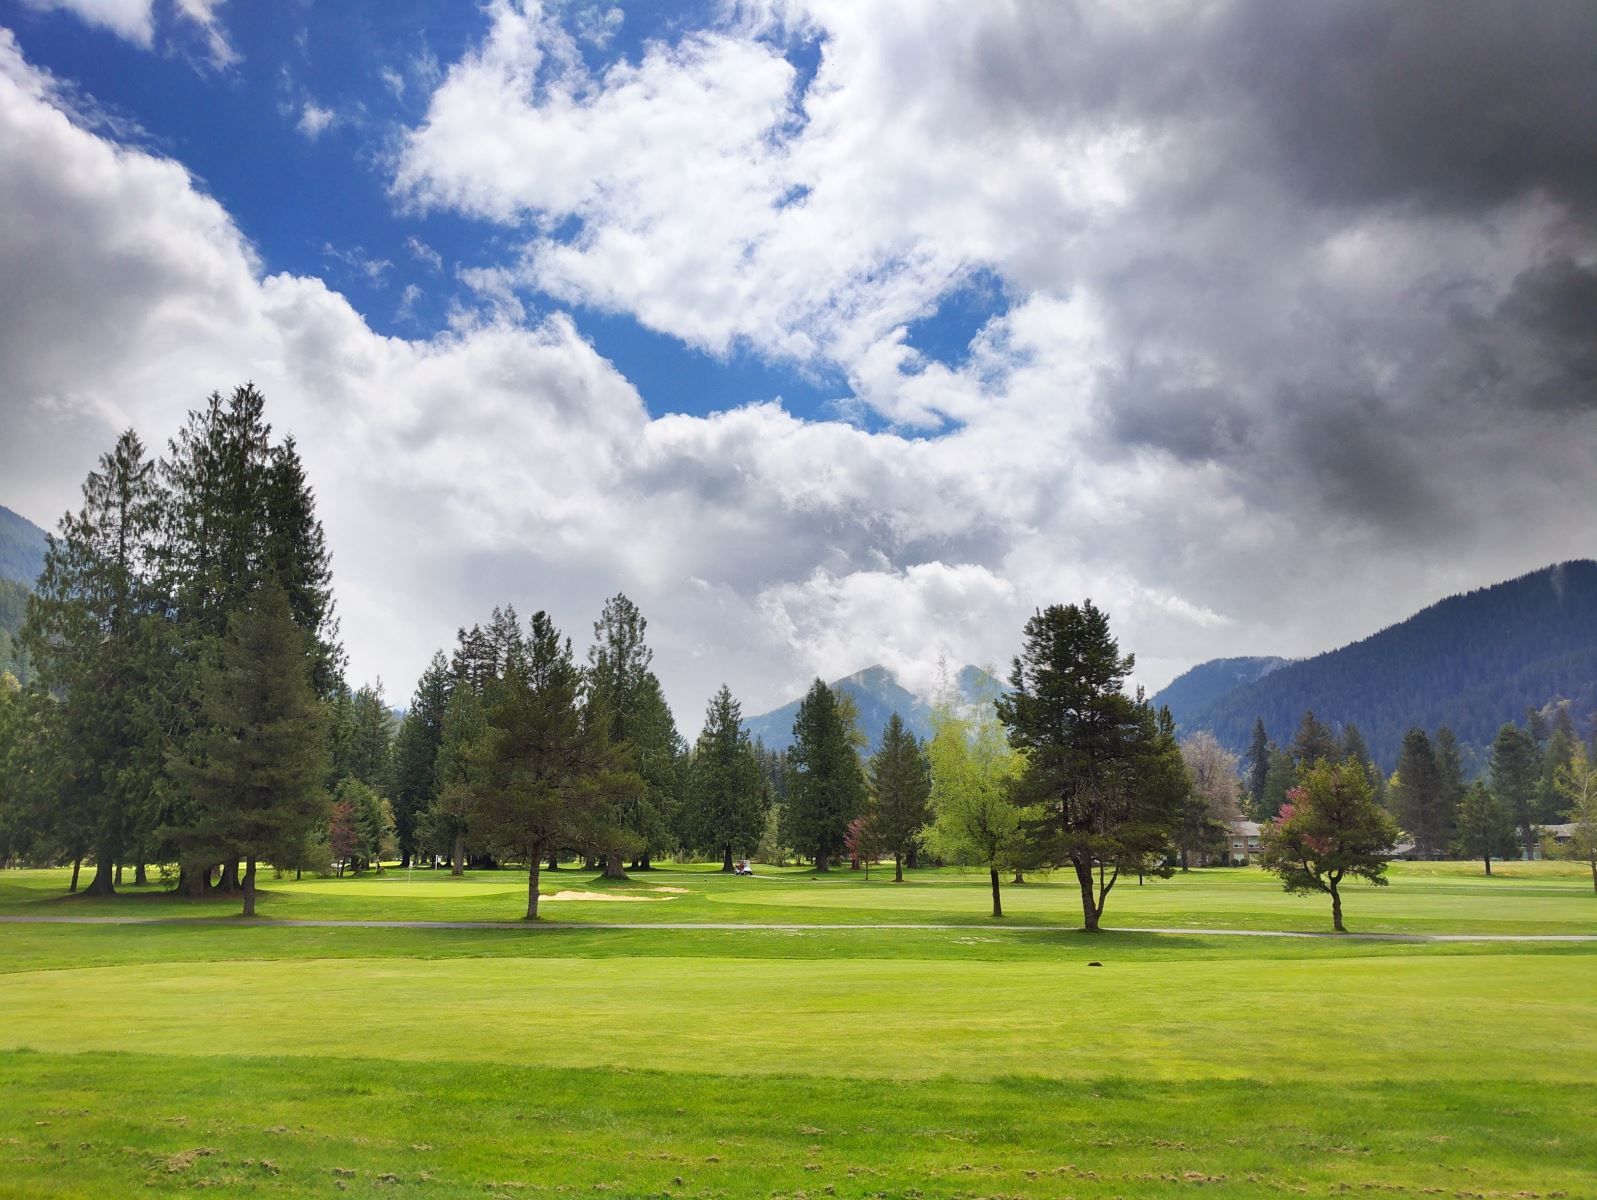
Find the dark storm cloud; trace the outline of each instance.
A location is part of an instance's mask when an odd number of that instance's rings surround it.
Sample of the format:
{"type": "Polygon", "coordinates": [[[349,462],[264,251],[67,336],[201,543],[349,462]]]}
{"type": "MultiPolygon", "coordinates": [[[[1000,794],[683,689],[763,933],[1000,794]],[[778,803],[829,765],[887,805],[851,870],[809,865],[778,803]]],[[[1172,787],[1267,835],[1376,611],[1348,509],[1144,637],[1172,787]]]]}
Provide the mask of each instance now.
{"type": "Polygon", "coordinates": [[[1476,211],[1539,189],[1574,207],[1587,208],[1597,199],[1597,11],[1588,0],[1430,0],[1338,2],[1253,0],[1234,6],[1214,47],[1216,74],[1240,89],[1263,123],[1282,171],[1309,203],[1413,203],[1444,212],[1476,211]]]}

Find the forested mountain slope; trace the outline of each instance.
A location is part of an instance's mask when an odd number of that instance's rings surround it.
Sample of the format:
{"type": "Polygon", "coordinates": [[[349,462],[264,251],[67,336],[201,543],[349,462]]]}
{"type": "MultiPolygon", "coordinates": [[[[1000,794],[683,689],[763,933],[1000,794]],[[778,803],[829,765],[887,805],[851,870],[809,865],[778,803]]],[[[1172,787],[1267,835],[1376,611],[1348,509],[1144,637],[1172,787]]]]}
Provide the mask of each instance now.
{"type": "Polygon", "coordinates": [[[1221,697],[1241,686],[1253,682],[1292,661],[1286,658],[1253,656],[1210,660],[1189,669],[1150,698],[1154,707],[1168,707],[1178,725],[1184,726],[1194,717],[1221,697]]]}
{"type": "Polygon", "coordinates": [[[46,546],[46,536],[44,531],[16,513],[0,505],[0,578],[25,583],[31,588],[42,570],[46,546]]]}
{"type": "Polygon", "coordinates": [[[1447,724],[1464,744],[1485,746],[1503,723],[1522,719],[1528,706],[1540,707],[1553,700],[1570,699],[1578,723],[1597,708],[1597,562],[1582,560],[1559,564],[1504,583],[1444,599],[1405,621],[1341,649],[1287,665],[1221,695],[1182,722],[1184,731],[1210,729],[1224,745],[1239,752],[1246,749],[1256,718],[1262,718],[1273,741],[1286,743],[1306,709],[1337,728],[1356,722],[1379,764],[1392,768],[1405,730],[1416,725],[1431,731],[1447,724]]]}

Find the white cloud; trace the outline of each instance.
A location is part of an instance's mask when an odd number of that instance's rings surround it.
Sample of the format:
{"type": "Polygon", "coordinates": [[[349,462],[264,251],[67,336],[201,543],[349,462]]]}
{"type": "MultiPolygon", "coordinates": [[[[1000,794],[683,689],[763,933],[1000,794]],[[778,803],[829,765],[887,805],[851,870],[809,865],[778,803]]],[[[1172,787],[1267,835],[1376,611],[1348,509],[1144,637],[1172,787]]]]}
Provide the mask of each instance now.
{"type": "Polygon", "coordinates": [[[27,6],[40,10],[65,10],[73,13],[86,23],[106,29],[125,39],[145,48],[152,46],[154,33],[153,0],[22,0],[27,6]]]}
{"type": "MultiPolygon", "coordinates": [[[[795,684],[884,661],[924,687],[937,657],[1003,663],[1033,606],[1090,596],[1107,608],[1147,683],[1212,654],[1311,651],[1366,633],[1451,589],[1530,569],[1588,547],[1597,498],[1584,484],[1597,466],[1597,415],[1550,384],[1532,420],[1504,406],[1528,343],[1495,313],[1518,296],[1532,313],[1559,274],[1533,275],[1569,221],[1553,198],[1506,201],[1482,219],[1290,206],[1285,183],[1257,170],[1191,184],[1192,145],[1139,119],[1134,96],[1094,100],[1097,42],[1134,38],[1141,16],[1089,13],[1081,47],[1005,26],[999,6],[966,5],[884,21],[875,6],[813,7],[782,25],[827,33],[822,68],[805,92],[775,42],[744,24],[686,36],[593,79],[570,38],[536,12],[498,3],[489,41],[446,74],[397,168],[403,195],[515,225],[527,246],[517,260],[454,269],[489,302],[431,340],[382,337],[320,279],[265,273],[238,227],[180,166],[75,126],[8,36],[0,35],[0,277],[31,281],[0,295],[0,393],[7,407],[3,503],[48,522],[119,427],[132,423],[158,442],[207,391],[252,378],[267,392],[274,423],[298,434],[327,522],[354,671],[404,692],[430,652],[497,602],[548,608],[580,644],[605,595],[624,589],[643,607],[670,697],[687,724],[723,678],[753,712],[786,699],[795,684]],[[518,287],[616,308],[712,350],[746,341],[774,354],[844,363],[859,399],[896,424],[881,433],[752,403],[707,417],[650,415],[643,396],[561,314],[530,318],[518,287]],[[995,272],[1010,299],[955,367],[924,358],[905,326],[979,266],[995,272]],[[570,215],[584,228],[568,245],[550,231],[570,215]],[[1031,98],[1066,77],[1081,94],[1031,98]],[[1176,204],[1189,186],[1227,203],[1176,204]],[[943,437],[910,436],[946,417],[943,437]]],[[[1211,114],[1207,132],[1252,139],[1211,114]]],[[[417,241],[408,253],[437,268],[436,252],[417,241]]],[[[1178,94],[1153,65],[1138,78],[1178,94]]]]}
{"type": "Polygon", "coordinates": [[[220,69],[238,63],[241,57],[232,45],[217,14],[227,0],[174,0],[174,10],[179,17],[192,23],[203,36],[212,65],[220,69]]]}
{"type": "Polygon", "coordinates": [[[306,101],[303,105],[296,126],[300,133],[309,139],[314,141],[337,121],[337,115],[332,109],[322,107],[311,101],[306,101]]]}
{"type": "Polygon", "coordinates": [[[440,253],[413,235],[406,238],[406,247],[409,253],[418,261],[429,267],[433,271],[438,272],[443,269],[443,260],[440,253]]]}

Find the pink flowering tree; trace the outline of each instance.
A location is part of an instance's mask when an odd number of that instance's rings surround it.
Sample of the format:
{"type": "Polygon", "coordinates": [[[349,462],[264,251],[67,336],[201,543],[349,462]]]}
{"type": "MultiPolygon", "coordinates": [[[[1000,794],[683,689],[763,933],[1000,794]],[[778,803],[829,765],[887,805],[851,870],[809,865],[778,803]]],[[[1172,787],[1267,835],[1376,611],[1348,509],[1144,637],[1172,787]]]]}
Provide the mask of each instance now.
{"type": "Polygon", "coordinates": [[[1349,878],[1362,879],[1376,886],[1384,886],[1388,856],[1399,835],[1395,822],[1374,800],[1364,767],[1357,762],[1333,763],[1321,760],[1305,771],[1298,786],[1290,790],[1278,816],[1261,831],[1262,864],[1279,877],[1288,893],[1325,893],[1331,896],[1334,930],[1344,933],[1340,885],[1349,878]]]}

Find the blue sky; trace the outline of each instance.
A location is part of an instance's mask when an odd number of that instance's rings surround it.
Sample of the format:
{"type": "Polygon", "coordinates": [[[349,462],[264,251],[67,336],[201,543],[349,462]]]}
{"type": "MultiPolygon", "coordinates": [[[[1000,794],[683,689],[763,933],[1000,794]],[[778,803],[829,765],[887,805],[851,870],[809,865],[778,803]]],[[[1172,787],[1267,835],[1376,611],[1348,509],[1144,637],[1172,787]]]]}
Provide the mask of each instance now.
{"type": "Polygon", "coordinates": [[[687,727],[722,681],[754,712],[875,662],[925,694],[943,661],[1002,664],[1035,606],[1090,597],[1103,606],[1150,687],[1210,656],[1312,653],[1367,634],[1448,593],[1597,552],[1597,383],[1590,356],[1597,306],[1597,39],[1585,0],[1397,6],[1382,0],[1227,0],[1186,3],[753,0],[703,5],[182,0],[0,0],[0,502],[48,526],[123,426],[158,448],[206,393],[254,379],[277,429],[297,435],[328,531],[352,672],[403,699],[431,652],[499,603],[546,610],[580,643],[606,597],[623,590],[643,607],[666,692],[687,727]]]}

